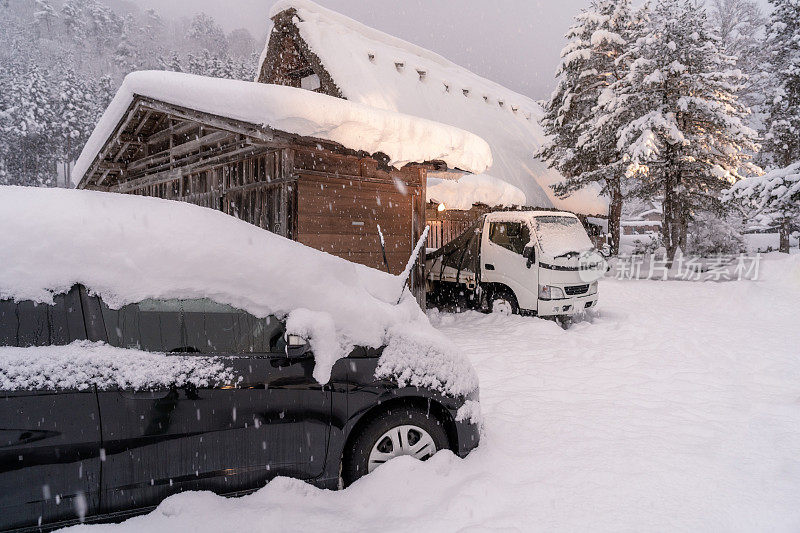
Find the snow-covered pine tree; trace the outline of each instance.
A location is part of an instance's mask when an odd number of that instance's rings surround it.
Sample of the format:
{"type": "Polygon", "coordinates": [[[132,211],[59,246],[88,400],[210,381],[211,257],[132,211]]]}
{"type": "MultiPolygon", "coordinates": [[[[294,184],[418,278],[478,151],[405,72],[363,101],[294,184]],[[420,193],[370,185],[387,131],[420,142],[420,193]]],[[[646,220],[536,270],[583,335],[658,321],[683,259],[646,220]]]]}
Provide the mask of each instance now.
{"type": "Polygon", "coordinates": [[[211,52],[215,57],[227,54],[227,40],[224,31],[213,18],[201,12],[193,17],[189,28],[186,35],[187,39],[196,43],[200,47],[211,52]]]}
{"type": "Polygon", "coordinates": [[[42,185],[51,186],[55,184],[57,154],[54,150],[52,136],[54,120],[53,92],[51,82],[36,65],[31,64],[24,66],[14,65],[10,70],[11,76],[5,108],[7,117],[3,120],[4,165],[8,183],[22,185],[42,185]]]}
{"type": "Polygon", "coordinates": [[[630,159],[629,174],[636,177],[635,193],[650,196],[659,191],[663,196],[664,218],[662,228],[664,244],[671,260],[678,248],[685,249],[688,224],[695,212],[710,210],[719,205],[718,193],[731,183],[760,170],[749,161],[758,149],[755,132],[742,121],[750,111],[738,101],[737,93],[745,76],[733,67],[733,59],[719,51],[718,40],[708,26],[704,8],[689,0],[659,0],[652,11],[646,35],[638,39],[632,49],[634,57],[629,76],[630,90],[626,105],[633,115],[629,124],[620,130],[618,146],[630,159]]]}
{"type": "Polygon", "coordinates": [[[786,167],[800,159],[800,0],[769,0],[774,6],[768,28],[768,42],[770,53],[770,74],[778,86],[768,104],[768,116],[766,122],[765,149],[770,155],[773,163],[780,167],[786,167]]]}
{"type": "Polygon", "coordinates": [[[69,34],[75,38],[81,38],[85,33],[85,28],[83,16],[83,7],[84,3],[80,0],[66,0],[61,9],[61,18],[69,34]]]}
{"type": "Polygon", "coordinates": [[[616,147],[616,124],[610,113],[598,114],[605,103],[615,95],[615,83],[626,78],[627,66],[624,60],[626,49],[637,28],[629,0],[593,0],[589,7],[576,16],[576,22],[566,36],[570,41],[561,53],[561,62],[557,70],[558,84],[546,106],[543,124],[551,139],[540,154],[567,179],[553,187],[557,195],[565,197],[593,183],[599,184],[610,199],[609,220],[612,253],[619,253],[620,223],[623,199],[622,182],[627,165],[616,147]]]}
{"type": "Polygon", "coordinates": [[[709,4],[709,19],[720,39],[720,49],[729,56],[735,57],[735,64],[747,77],[739,93],[740,101],[751,109],[752,113],[748,124],[755,130],[760,130],[767,94],[771,93],[773,86],[766,66],[769,59],[765,42],[767,18],[755,0],[711,0],[709,4]]]}
{"type": "Polygon", "coordinates": [[[800,160],[790,166],[772,171],[762,176],[751,177],[736,183],[728,190],[723,193],[724,200],[738,206],[747,218],[767,227],[778,226],[780,235],[780,252],[789,253],[791,230],[800,226],[800,160]]]}
{"type": "Polygon", "coordinates": [[[78,76],[71,70],[67,70],[61,74],[55,101],[54,123],[52,128],[52,132],[58,144],[58,155],[59,162],[63,167],[65,176],[69,176],[72,161],[76,160],[93,129],[99,116],[97,110],[98,92],[93,83],[78,76]]]}
{"type": "Polygon", "coordinates": [[[48,34],[52,31],[53,24],[58,17],[58,14],[51,4],[48,0],[35,0],[35,6],[34,17],[36,21],[44,25],[48,34]]]}

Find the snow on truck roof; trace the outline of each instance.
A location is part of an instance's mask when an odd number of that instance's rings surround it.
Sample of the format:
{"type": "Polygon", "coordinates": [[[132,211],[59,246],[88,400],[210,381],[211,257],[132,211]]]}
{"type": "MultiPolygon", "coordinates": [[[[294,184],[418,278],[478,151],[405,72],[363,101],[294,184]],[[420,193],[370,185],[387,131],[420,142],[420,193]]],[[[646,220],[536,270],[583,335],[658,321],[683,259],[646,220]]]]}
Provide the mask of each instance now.
{"type": "Polygon", "coordinates": [[[432,387],[451,394],[466,394],[478,386],[473,368],[431,324],[399,277],[345,260],[279,236],[215,210],[170,200],[93,191],[0,186],[0,298],[52,303],[53,295],[63,293],[80,282],[114,308],[148,299],[183,299],[206,298],[241,309],[259,317],[274,315],[287,318],[287,328],[309,338],[315,353],[314,377],[324,384],[329,378],[331,365],[354,345],[378,347],[386,345],[377,370],[406,384],[432,387]]]}
{"type": "MultiPolygon", "coordinates": [[[[552,207],[587,214],[606,214],[608,201],[593,186],[564,199],[557,198],[549,186],[564,179],[561,175],[535,156],[546,139],[539,120],[543,114],[541,107],[533,100],[477,75],[435,53],[362,24],[307,0],[281,0],[271,8],[270,18],[290,9],[297,11],[293,21],[304,41],[319,59],[345,98],[351,101],[382,109],[406,113],[459,127],[477,134],[490,145],[493,157],[488,173],[521,190],[525,196],[525,206],[552,207]]],[[[266,46],[261,58],[260,73],[267,58],[266,46]]]]}
{"type": "Polygon", "coordinates": [[[303,136],[332,141],[354,150],[387,154],[390,164],[399,168],[408,163],[442,160],[450,167],[477,173],[483,172],[491,165],[492,155],[487,143],[474,134],[452,126],[383,109],[371,108],[365,105],[297,88],[163,71],[140,71],[127,75],[109,106],[99,121],[77,161],[72,174],[73,183],[79,183],[128,110],[136,95],[195,110],[303,136]]]}

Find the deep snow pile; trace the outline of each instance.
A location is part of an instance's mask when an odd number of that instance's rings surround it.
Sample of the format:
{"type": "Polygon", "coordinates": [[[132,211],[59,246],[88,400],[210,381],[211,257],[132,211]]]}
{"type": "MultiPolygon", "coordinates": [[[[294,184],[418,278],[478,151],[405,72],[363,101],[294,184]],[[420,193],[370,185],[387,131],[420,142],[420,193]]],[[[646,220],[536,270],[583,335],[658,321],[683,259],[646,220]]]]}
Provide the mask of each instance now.
{"type": "Polygon", "coordinates": [[[800,458],[800,357],[796,310],[800,295],[800,256],[780,259],[773,253],[763,263],[763,282],[708,283],[610,280],[601,282],[599,314],[565,331],[549,320],[471,313],[435,316],[433,320],[474,362],[481,380],[481,404],[485,429],[480,446],[463,461],[444,451],[423,464],[405,456],[389,462],[342,492],[322,491],[300,481],[278,478],[251,496],[230,500],[207,493],[186,493],[166,499],[152,514],[116,524],[81,529],[119,532],[228,531],[466,531],[800,531],[800,458]]]}
{"type": "Polygon", "coordinates": [[[182,387],[190,384],[196,387],[204,387],[232,384],[237,382],[231,367],[225,367],[220,358],[155,354],[138,350],[117,348],[106,344],[87,341],[78,341],[69,345],[23,348],[0,346],[0,390],[49,390],[70,389],[85,390],[95,385],[101,390],[117,388],[128,388],[140,390],[171,386],[182,387]]]}
{"type": "MultiPolygon", "coordinates": [[[[491,146],[493,161],[487,172],[522,190],[526,197],[525,205],[557,208],[588,214],[606,214],[608,202],[600,193],[598,187],[590,186],[563,200],[555,196],[549,185],[564,180],[561,175],[535,156],[546,139],[539,121],[544,111],[535,101],[487,79],[481,77],[433,52],[369,27],[308,0],[279,0],[270,10],[269,17],[291,8],[296,8],[295,23],[302,38],[322,64],[347,100],[376,108],[406,113],[462,128],[478,135],[491,146]]],[[[261,63],[266,59],[266,47],[262,54],[261,63]]]]}
{"type": "MultiPolygon", "coordinates": [[[[397,342],[406,334],[416,343],[422,334],[443,351],[439,356],[452,362],[448,367],[429,368],[447,391],[452,383],[463,383],[464,374],[474,377],[474,370],[429,323],[401,278],[329,255],[263,230],[218,211],[169,200],[88,191],[1,186],[0,195],[0,298],[52,303],[52,295],[65,292],[78,282],[101,296],[106,303],[115,308],[147,299],[178,299],[207,298],[242,309],[258,317],[288,315],[288,326],[309,337],[317,358],[313,376],[323,383],[328,381],[332,364],[354,345],[378,347],[390,340],[389,329],[397,342]]],[[[418,367],[416,354],[410,354],[394,367],[418,367]]]]}
{"type": "Polygon", "coordinates": [[[525,205],[525,194],[518,188],[502,180],[487,174],[467,174],[455,179],[443,179],[429,176],[427,180],[426,196],[428,201],[433,201],[444,204],[447,209],[468,210],[476,203],[481,203],[492,207],[501,206],[520,206],[525,205]]]}
{"type": "Polygon", "coordinates": [[[73,170],[72,179],[77,184],[93,162],[95,158],[130,106],[134,94],[173,104],[290,133],[333,141],[351,149],[365,151],[371,154],[380,152],[389,156],[389,164],[399,167],[411,162],[442,160],[450,167],[478,173],[485,171],[492,162],[491,152],[486,142],[470,132],[428,120],[368,106],[297,88],[163,71],[140,71],[127,76],[87,142],[73,170]]]}

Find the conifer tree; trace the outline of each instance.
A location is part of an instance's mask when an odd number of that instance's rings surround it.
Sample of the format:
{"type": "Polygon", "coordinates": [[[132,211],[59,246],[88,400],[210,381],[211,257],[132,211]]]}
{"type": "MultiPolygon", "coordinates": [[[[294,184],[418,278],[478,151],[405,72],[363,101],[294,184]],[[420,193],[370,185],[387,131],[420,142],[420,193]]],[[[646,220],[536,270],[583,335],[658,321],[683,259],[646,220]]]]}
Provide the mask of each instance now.
{"type": "Polygon", "coordinates": [[[770,155],[773,163],[779,167],[786,167],[800,160],[800,0],[770,0],[774,6],[768,29],[768,42],[770,54],[770,74],[777,86],[773,96],[768,101],[768,116],[766,122],[765,149],[770,155]]]}
{"type": "Polygon", "coordinates": [[[609,100],[616,97],[617,83],[626,78],[628,68],[625,52],[639,25],[628,0],[593,0],[588,9],[581,11],[566,37],[571,40],[561,52],[561,63],[557,71],[558,85],[547,104],[543,126],[552,139],[540,154],[566,177],[565,181],[554,186],[554,191],[562,198],[596,182],[609,198],[609,230],[612,253],[618,253],[623,196],[622,183],[627,165],[616,145],[616,132],[620,115],[603,111],[609,100]]]}
{"type": "Polygon", "coordinates": [[[722,194],[725,200],[740,207],[745,216],[763,226],[779,226],[780,252],[789,253],[791,230],[800,226],[800,161],[784,168],[777,169],[762,176],[752,177],[738,182],[722,194]]]}
{"type": "Polygon", "coordinates": [[[690,0],[659,0],[652,12],[646,35],[638,39],[632,49],[631,71],[628,76],[629,90],[625,104],[631,115],[631,122],[619,132],[618,148],[630,159],[629,175],[636,178],[634,192],[645,197],[663,196],[663,212],[662,239],[671,260],[678,248],[686,249],[688,223],[697,211],[708,211],[719,207],[719,192],[732,183],[760,170],[751,163],[752,153],[758,150],[755,132],[742,122],[749,112],[738,100],[737,93],[744,79],[740,71],[733,68],[734,59],[718,50],[718,40],[708,26],[704,9],[690,0]]]}

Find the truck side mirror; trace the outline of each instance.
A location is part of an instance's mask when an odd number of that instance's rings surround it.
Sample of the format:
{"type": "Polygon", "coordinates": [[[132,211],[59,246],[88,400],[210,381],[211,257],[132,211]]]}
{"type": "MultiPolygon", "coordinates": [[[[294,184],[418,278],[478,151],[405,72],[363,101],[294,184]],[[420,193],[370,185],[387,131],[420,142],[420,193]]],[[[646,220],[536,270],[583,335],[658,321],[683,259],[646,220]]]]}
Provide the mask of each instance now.
{"type": "Polygon", "coordinates": [[[311,351],[310,344],[303,336],[287,334],[285,337],[286,344],[285,349],[286,356],[289,358],[299,358],[303,357],[311,351]]]}
{"type": "Polygon", "coordinates": [[[535,248],[529,245],[524,248],[522,256],[527,259],[526,266],[529,270],[535,261],[535,248]]]}

